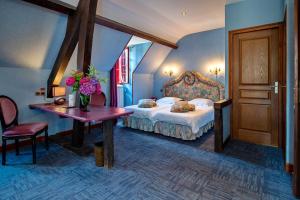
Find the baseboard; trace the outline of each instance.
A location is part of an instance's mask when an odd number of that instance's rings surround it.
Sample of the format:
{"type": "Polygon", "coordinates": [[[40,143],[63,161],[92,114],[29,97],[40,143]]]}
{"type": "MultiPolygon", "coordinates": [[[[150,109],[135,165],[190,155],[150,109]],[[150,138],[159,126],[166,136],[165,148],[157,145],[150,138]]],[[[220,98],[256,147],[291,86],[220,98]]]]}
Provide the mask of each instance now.
{"type": "Polygon", "coordinates": [[[294,171],[294,167],[293,164],[287,163],[285,163],[285,171],[288,173],[292,173],[294,171]]]}
{"type": "Polygon", "coordinates": [[[227,137],[227,138],[223,144],[223,148],[228,144],[231,139],[231,136],[227,137]]]}
{"type": "MultiPolygon", "coordinates": [[[[50,141],[51,140],[51,136],[58,136],[63,137],[70,136],[73,132],[73,130],[68,130],[60,132],[59,132],[53,135],[49,136],[50,141]]],[[[30,139],[27,140],[19,141],[19,147],[30,146],[32,144],[30,139]]],[[[15,150],[15,146],[13,142],[12,144],[8,144],[6,147],[6,150],[9,151],[15,150]]],[[[37,137],[37,142],[43,142],[44,140],[44,136],[41,136],[37,137]]],[[[101,126],[101,124],[93,124],[95,125],[91,125],[91,129],[97,128],[101,126]]],[[[85,132],[88,131],[88,126],[85,127],[85,132]]],[[[0,152],[2,152],[2,147],[0,144],[0,152]]]]}

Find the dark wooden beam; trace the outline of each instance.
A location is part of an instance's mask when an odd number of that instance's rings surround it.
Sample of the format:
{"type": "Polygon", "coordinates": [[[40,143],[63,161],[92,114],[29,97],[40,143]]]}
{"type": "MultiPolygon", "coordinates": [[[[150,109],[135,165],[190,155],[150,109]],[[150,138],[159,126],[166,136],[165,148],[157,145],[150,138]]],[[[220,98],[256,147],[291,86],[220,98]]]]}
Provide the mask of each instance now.
{"type": "Polygon", "coordinates": [[[85,0],[86,6],[85,10],[81,18],[81,20],[79,32],[78,51],[77,62],[77,66],[86,74],[91,63],[92,47],[93,42],[93,38],[95,22],[96,11],[98,0],[85,0]]]}
{"type": "MultiPolygon", "coordinates": [[[[139,30],[126,25],[120,23],[109,19],[99,15],[96,15],[95,23],[104,26],[108,27],[112,29],[116,30],[143,38],[153,42],[161,44],[169,47],[174,49],[178,49],[176,44],[148,33],[139,30]]],[[[66,14],[71,14],[75,12],[77,8],[73,6],[62,2],[57,0],[22,0],[26,2],[27,2],[47,8],[52,10],[66,14]]]]}
{"type": "Polygon", "coordinates": [[[294,57],[295,82],[294,87],[294,98],[295,102],[294,106],[294,149],[293,147],[294,153],[294,163],[293,184],[293,192],[296,197],[300,198],[300,90],[300,73],[299,64],[300,66],[299,59],[299,50],[300,42],[299,38],[300,32],[299,34],[300,24],[300,16],[299,14],[300,4],[299,0],[295,0],[294,3],[294,40],[295,38],[294,44],[294,48],[295,52],[294,57]]]}
{"type": "Polygon", "coordinates": [[[78,42],[79,35],[80,19],[82,14],[84,10],[85,3],[81,0],[78,5],[77,11],[69,15],[67,27],[64,39],[58,55],[56,59],[55,63],[49,76],[47,84],[47,95],[48,97],[52,97],[52,89],[53,85],[59,85],[62,79],[70,59],[75,49],[78,42]]]}
{"type": "Polygon", "coordinates": [[[76,9],[77,8],[73,6],[64,2],[57,0],[23,0],[23,1],[37,5],[51,10],[69,15],[69,14],[73,14],[73,13],[76,9]]]}
{"type": "Polygon", "coordinates": [[[104,26],[126,33],[137,36],[138,37],[143,38],[150,41],[164,45],[174,49],[176,49],[178,48],[176,44],[168,41],[164,39],[157,37],[153,35],[139,30],[128,26],[115,21],[109,19],[98,15],[96,17],[96,23],[100,25],[104,26]]]}

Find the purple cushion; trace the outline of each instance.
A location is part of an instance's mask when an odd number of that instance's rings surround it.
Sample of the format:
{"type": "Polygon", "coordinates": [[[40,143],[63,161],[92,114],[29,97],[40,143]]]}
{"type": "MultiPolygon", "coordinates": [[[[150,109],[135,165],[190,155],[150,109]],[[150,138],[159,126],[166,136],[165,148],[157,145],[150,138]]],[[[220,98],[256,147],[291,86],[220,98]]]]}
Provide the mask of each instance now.
{"type": "Polygon", "coordinates": [[[17,126],[15,126],[6,130],[3,134],[3,136],[7,137],[22,136],[30,136],[34,135],[38,132],[44,129],[48,126],[48,124],[43,122],[39,122],[37,123],[31,123],[21,124],[17,126]]]}

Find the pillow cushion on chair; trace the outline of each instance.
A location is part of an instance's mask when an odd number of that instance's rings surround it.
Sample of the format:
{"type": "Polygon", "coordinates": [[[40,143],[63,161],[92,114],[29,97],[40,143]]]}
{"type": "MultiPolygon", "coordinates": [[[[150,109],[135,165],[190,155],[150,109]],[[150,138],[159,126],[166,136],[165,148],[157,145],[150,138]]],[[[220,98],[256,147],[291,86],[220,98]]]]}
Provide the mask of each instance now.
{"type": "Polygon", "coordinates": [[[40,122],[36,123],[31,123],[21,124],[8,129],[3,133],[3,136],[7,137],[20,136],[29,136],[34,135],[38,132],[43,130],[44,129],[48,126],[48,124],[43,122],[40,122]]]}
{"type": "Polygon", "coordinates": [[[190,104],[186,101],[178,101],[180,102],[176,102],[173,106],[172,104],[171,111],[172,112],[183,113],[191,111],[195,111],[195,106],[194,104],[190,104]]]}
{"type": "Polygon", "coordinates": [[[141,99],[143,100],[139,100],[138,107],[141,108],[150,108],[155,107],[157,106],[156,102],[152,99],[141,99]]]}

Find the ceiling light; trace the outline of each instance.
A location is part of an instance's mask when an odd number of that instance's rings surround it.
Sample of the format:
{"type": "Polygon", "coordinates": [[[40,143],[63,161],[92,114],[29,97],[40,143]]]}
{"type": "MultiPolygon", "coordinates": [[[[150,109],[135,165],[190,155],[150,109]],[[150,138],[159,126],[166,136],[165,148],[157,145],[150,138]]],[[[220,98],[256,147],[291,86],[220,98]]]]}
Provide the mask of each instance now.
{"type": "Polygon", "coordinates": [[[184,18],[187,14],[187,10],[186,9],[181,11],[181,14],[184,18]]]}

